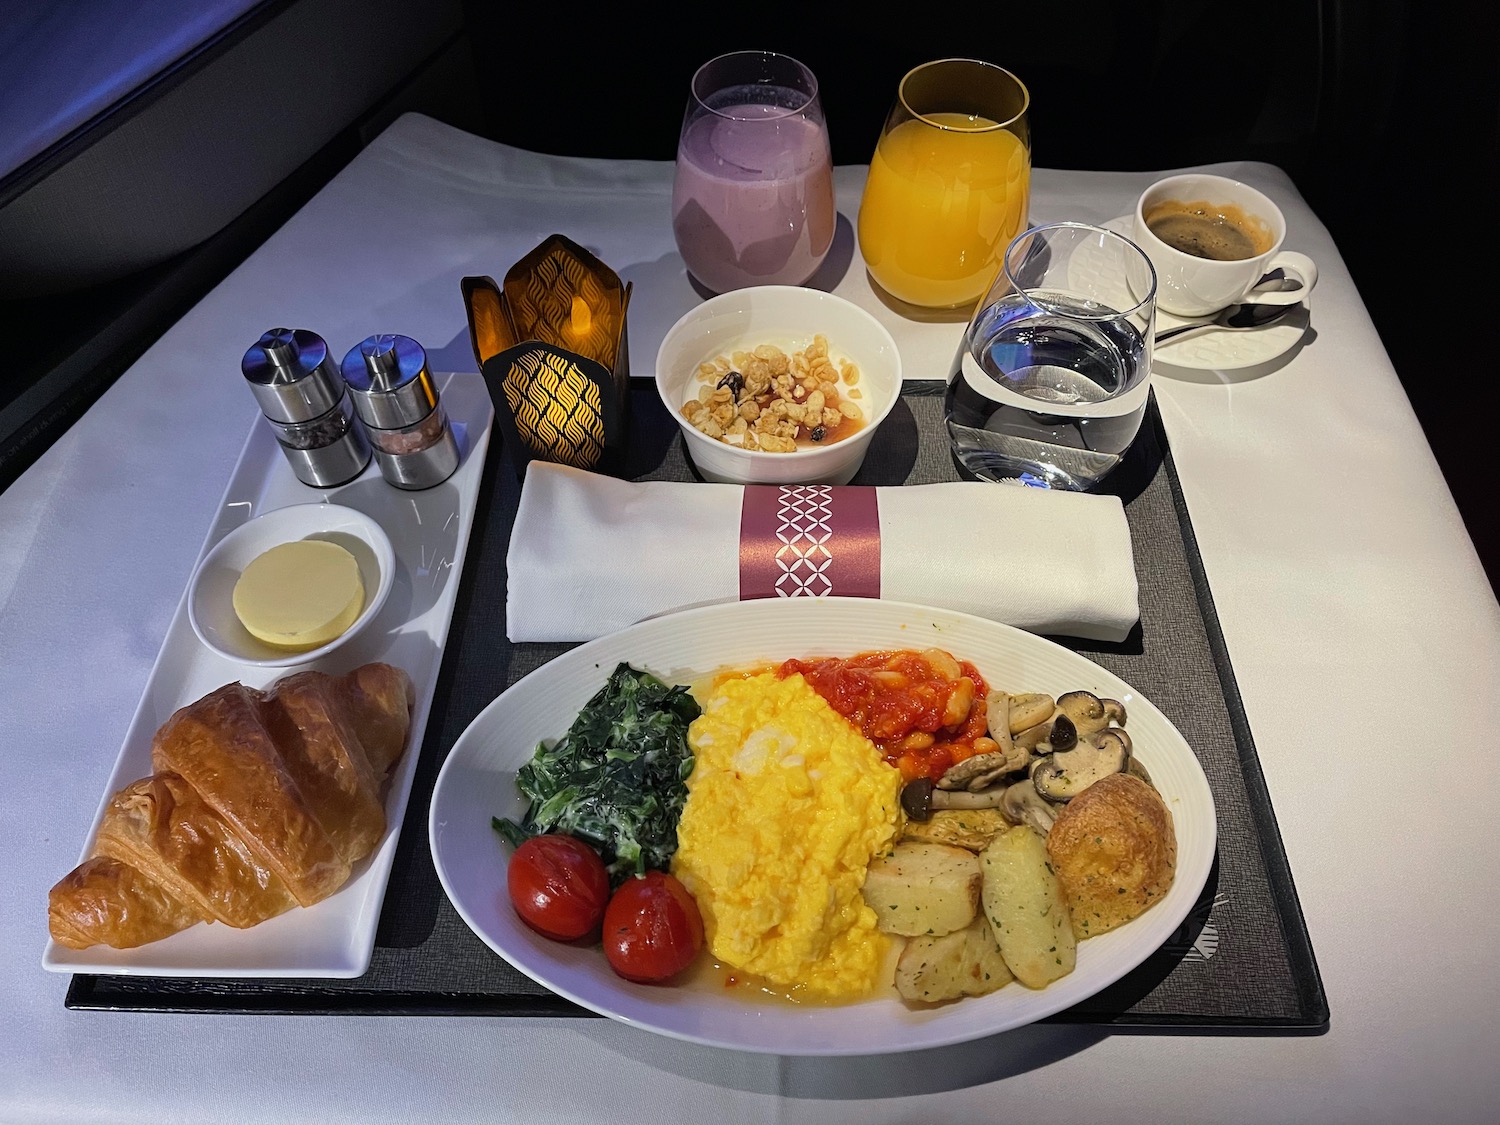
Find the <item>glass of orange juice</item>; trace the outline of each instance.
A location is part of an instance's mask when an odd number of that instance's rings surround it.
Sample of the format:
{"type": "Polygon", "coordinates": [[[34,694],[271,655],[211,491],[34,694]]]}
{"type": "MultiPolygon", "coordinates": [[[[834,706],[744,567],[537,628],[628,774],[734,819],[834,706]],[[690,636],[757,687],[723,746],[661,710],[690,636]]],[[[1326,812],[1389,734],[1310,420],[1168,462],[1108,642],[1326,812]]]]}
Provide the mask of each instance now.
{"type": "Polygon", "coordinates": [[[1006,246],[1027,224],[1031,162],[1028,88],[1011,73],[986,61],[954,58],[927,62],[904,75],[873,155],[858,215],[858,244],[870,274],[882,289],[900,301],[928,308],[970,307],[987,289],[1006,246]]]}

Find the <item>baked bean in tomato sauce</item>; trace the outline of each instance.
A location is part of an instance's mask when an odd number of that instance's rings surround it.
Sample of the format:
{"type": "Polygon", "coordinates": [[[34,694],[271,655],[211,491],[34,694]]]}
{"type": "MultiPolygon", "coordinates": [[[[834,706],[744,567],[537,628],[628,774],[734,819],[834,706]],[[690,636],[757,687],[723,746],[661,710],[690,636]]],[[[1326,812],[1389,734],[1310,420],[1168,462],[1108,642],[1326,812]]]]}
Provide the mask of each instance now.
{"type": "Polygon", "coordinates": [[[845,658],[789,659],[776,669],[781,678],[798,673],[836,710],[854,723],[878,747],[885,761],[899,769],[907,782],[924,776],[937,780],[949,767],[978,753],[998,749],[987,733],[986,705],[987,685],[975,667],[941,649],[869,651],[845,658]]]}

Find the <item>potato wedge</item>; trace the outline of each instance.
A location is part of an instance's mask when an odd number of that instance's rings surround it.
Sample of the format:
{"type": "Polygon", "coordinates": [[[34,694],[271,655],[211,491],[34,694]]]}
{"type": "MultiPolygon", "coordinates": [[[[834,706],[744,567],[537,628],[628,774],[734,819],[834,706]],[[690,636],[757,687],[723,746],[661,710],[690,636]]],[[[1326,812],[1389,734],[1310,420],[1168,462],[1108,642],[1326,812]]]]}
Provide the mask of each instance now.
{"type": "Polygon", "coordinates": [[[876,913],[878,927],[884,932],[906,936],[928,935],[937,936],[965,928],[977,914],[983,877],[978,856],[971,851],[943,844],[920,842],[899,842],[890,854],[870,863],[863,889],[864,899],[876,913]]]}
{"type": "Polygon", "coordinates": [[[993,992],[1014,979],[1004,961],[987,918],[981,911],[965,929],[935,937],[913,937],[908,940],[895,969],[895,985],[900,995],[909,1002],[936,1003],[993,992]]]}
{"type": "Polygon", "coordinates": [[[1028,827],[1018,826],[996,837],[981,855],[983,905],[1008,968],[1021,983],[1036,990],[1073,971],[1076,961],[1076,941],[1067,904],[1058,881],[1049,864],[1044,838],[1028,827]]]}

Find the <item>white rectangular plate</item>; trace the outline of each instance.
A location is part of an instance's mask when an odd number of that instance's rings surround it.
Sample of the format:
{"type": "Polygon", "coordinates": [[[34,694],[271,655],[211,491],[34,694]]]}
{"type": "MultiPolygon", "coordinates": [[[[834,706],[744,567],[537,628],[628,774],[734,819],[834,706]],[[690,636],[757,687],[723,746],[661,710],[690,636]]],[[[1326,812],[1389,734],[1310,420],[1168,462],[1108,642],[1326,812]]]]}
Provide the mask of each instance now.
{"type": "Polygon", "coordinates": [[[333,489],[315,489],[298,482],[268,427],[256,419],[199,558],[232,529],[254,516],[288,505],[324,500],[363,511],[382,525],[393,545],[396,561],[395,587],[377,618],[346,645],[318,661],[292,668],[256,668],[230,662],[205,648],[189,625],[185,595],[174,616],[106,788],[79,862],[89,856],[108,799],[120,788],[151,773],[150,745],[153,735],[175,710],[232,681],[259,688],[302,667],[341,673],[367,662],[382,661],[405,668],[417,689],[408,748],[395,769],[387,799],[387,834],[339,892],[310,908],[297,908],[246,930],[204,923],[140,948],[72,950],[49,940],[41,964],[54,972],[177,977],[272,977],[357,978],[369,967],[381,907],[424,734],[473,521],[494,412],[482,377],[468,372],[438,376],[440,397],[459,440],[462,460],[453,477],[432,489],[408,492],[387,484],[374,462],[353,482],[333,489]]]}

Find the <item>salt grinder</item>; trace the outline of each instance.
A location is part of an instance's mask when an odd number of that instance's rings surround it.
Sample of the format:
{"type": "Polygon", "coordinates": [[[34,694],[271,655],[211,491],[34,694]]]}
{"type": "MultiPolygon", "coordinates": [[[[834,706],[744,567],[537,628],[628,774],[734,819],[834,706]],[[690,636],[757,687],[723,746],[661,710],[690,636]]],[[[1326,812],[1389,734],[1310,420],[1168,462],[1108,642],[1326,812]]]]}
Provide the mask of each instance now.
{"type": "Polygon", "coordinates": [[[371,335],[343,356],[341,374],[351,393],[356,413],[368,433],[377,464],[386,480],[396,487],[411,490],[427,489],[451,477],[459,462],[458,447],[427,366],[425,351],[415,339],[399,335],[371,335]]]}
{"type": "Polygon", "coordinates": [[[308,485],[325,489],[351,481],[366,467],[371,457],[370,444],[354,419],[350,398],[328,351],[327,343],[316,333],[301,329],[274,328],[268,331],[244,354],[242,372],[297,479],[308,485]]]}

